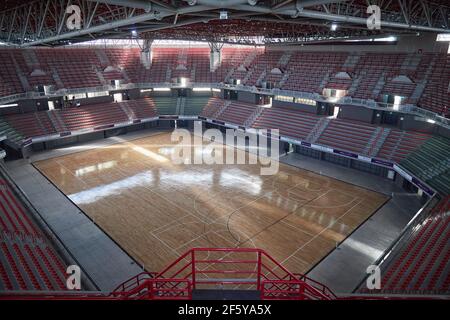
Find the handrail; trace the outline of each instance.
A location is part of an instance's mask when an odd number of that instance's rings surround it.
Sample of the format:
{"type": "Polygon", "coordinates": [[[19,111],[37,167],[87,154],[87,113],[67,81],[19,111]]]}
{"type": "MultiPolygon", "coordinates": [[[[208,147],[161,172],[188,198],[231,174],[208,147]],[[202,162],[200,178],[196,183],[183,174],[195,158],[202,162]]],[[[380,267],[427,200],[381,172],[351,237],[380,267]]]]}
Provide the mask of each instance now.
{"type": "Polygon", "coordinates": [[[144,272],[121,284],[112,292],[111,296],[123,299],[127,298],[138,299],[186,299],[192,296],[192,290],[202,285],[256,285],[256,289],[261,292],[261,297],[281,299],[335,299],[336,297],[327,287],[303,275],[295,274],[289,271],[263,250],[254,248],[193,248],[183,254],[159,273],[150,274],[144,272]],[[250,264],[253,268],[238,269],[234,270],[229,268],[199,269],[198,264],[206,264],[210,267],[215,265],[250,264]],[[223,258],[204,259],[196,259],[196,255],[203,252],[212,253],[220,252],[225,254],[223,258]],[[257,259],[242,259],[226,257],[230,254],[241,254],[248,253],[257,255],[257,259]],[[209,278],[213,274],[220,274],[225,278],[209,278]],[[270,268],[263,260],[266,260],[274,266],[270,268]],[[186,288],[180,289],[180,284],[184,284],[186,288]],[[180,275],[188,269],[187,275],[180,275]],[[232,278],[233,274],[239,278],[232,278]],[[298,287],[302,290],[297,292],[298,287]],[[283,271],[277,273],[275,270],[283,271]],[[239,277],[244,275],[248,277],[239,277]]]}

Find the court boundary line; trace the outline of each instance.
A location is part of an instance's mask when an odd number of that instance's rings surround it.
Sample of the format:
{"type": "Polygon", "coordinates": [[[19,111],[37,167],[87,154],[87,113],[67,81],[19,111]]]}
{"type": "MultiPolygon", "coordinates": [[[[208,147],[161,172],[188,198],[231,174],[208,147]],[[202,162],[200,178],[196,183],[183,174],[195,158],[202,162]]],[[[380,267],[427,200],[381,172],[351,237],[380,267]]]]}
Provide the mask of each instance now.
{"type": "MultiPolygon", "coordinates": [[[[92,151],[96,149],[92,148],[87,150],[82,150],[45,159],[31,162],[30,164],[43,176],[63,195],[82,213],[91,221],[127,255],[132,261],[145,270],[146,270],[144,264],[139,262],[133,257],[117,242],[99,225],[77,205],[61,190],[38,168],[35,165],[35,163],[47,161],[53,159],[67,156],[79,153],[92,151]]],[[[346,240],[364,224],[371,218],[388,202],[393,198],[388,195],[372,189],[339,179],[335,177],[329,176],[284,162],[278,161],[281,165],[300,171],[305,171],[321,177],[325,177],[346,184],[375,193],[380,194],[388,198],[381,204],[364,220],[345,238],[340,242],[338,246],[346,240]]],[[[168,133],[172,130],[166,130],[168,131],[157,132],[154,134],[147,135],[143,137],[139,137],[124,141],[105,145],[101,148],[114,145],[153,137],[167,133],[168,133]]],[[[307,271],[304,273],[307,274],[310,272],[322,261],[336,249],[334,248],[323,257],[307,271]]],[[[189,215],[196,217],[195,215],[189,214],[180,218],[180,219],[189,215]]],[[[246,150],[238,149],[241,151],[248,153],[246,150]]],[[[231,146],[224,144],[224,146],[231,147],[231,146]]],[[[108,137],[112,139],[117,137],[108,137]]],[[[161,197],[159,194],[155,193],[156,195],[161,197]]],[[[162,241],[152,234],[156,238],[162,242],[162,241]]],[[[274,191],[270,191],[269,193],[274,191]]]]}

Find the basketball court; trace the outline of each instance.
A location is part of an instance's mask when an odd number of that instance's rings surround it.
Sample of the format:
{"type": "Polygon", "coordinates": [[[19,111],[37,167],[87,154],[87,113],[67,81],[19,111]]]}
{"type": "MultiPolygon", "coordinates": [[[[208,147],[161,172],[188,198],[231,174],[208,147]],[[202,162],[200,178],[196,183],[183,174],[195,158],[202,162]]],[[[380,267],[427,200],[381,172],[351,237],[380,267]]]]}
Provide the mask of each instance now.
{"type": "Polygon", "coordinates": [[[35,162],[34,166],[67,196],[129,254],[149,271],[159,271],[189,249],[196,247],[253,247],[265,250],[292,272],[304,274],[323,258],[388,200],[385,195],[331,178],[281,163],[277,175],[260,176],[260,165],[177,165],[172,162],[170,153],[174,146],[170,138],[170,132],[156,135],[125,142],[120,142],[113,145],[35,162]]]}

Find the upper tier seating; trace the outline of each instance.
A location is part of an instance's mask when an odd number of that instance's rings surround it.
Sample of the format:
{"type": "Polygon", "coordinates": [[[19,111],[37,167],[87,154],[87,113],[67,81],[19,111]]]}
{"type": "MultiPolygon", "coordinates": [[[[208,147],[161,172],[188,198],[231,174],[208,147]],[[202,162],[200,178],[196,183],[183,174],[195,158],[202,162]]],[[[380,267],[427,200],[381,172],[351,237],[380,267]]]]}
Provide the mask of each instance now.
{"type": "Polygon", "coordinates": [[[402,160],[419,147],[424,142],[431,137],[430,135],[414,131],[403,131],[392,129],[383,144],[377,155],[377,157],[388,160],[392,160],[396,162],[400,162],[402,160]]]}
{"type": "Polygon", "coordinates": [[[30,214],[25,208],[8,183],[0,173],[0,291],[16,290],[33,290],[56,291],[67,290],[65,277],[66,273],[66,264],[51,245],[42,231],[30,216],[30,214]]]}
{"type": "Polygon", "coordinates": [[[282,89],[322,94],[324,88],[348,90],[348,95],[355,98],[381,100],[384,94],[398,95],[405,97],[405,103],[416,103],[421,107],[449,117],[450,96],[449,92],[450,72],[450,55],[433,53],[420,54],[394,53],[379,53],[319,52],[297,51],[287,54],[283,51],[265,50],[260,48],[238,47],[223,47],[222,52],[222,63],[212,73],[209,62],[209,48],[159,47],[154,45],[152,66],[145,66],[141,61],[140,48],[60,48],[54,49],[44,48],[20,50],[16,49],[0,49],[0,58],[4,65],[0,72],[0,96],[6,96],[33,90],[39,85],[50,85],[57,89],[95,87],[111,84],[111,80],[121,80],[125,83],[166,83],[174,81],[178,77],[186,77],[191,82],[224,82],[231,78],[240,79],[245,85],[259,85],[258,80],[267,81],[282,89]],[[412,83],[393,81],[396,76],[406,76],[411,79],[412,83]],[[340,72],[347,72],[351,79],[341,79],[334,76],[340,72]],[[282,74],[271,74],[272,68],[281,68],[282,74]],[[244,69],[238,70],[241,65],[244,69]]]}
{"type": "Polygon", "coordinates": [[[305,139],[317,123],[321,117],[289,107],[274,107],[270,108],[265,108],[253,124],[253,128],[280,129],[280,135],[284,135],[290,137],[298,139],[305,139]]]}
{"type": "Polygon", "coordinates": [[[288,65],[289,78],[282,87],[282,89],[315,93],[321,93],[325,86],[327,78],[341,69],[347,57],[348,53],[335,53],[313,52],[294,52],[288,65]]]}
{"type": "Polygon", "coordinates": [[[346,120],[338,119],[333,119],[321,135],[318,141],[319,143],[339,149],[355,152],[361,154],[365,154],[364,150],[365,150],[369,142],[375,133],[376,127],[365,123],[346,120]]]}
{"type": "Polygon", "coordinates": [[[382,266],[382,287],[381,291],[385,293],[413,293],[446,294],[450,293],[450,272],[449,268],[450,254],[449,240],[450,236],[450,198],[448,197],[439,203],[425,220],[413,228],[409,237],[404,239],[401,246],[395,250],[385,267],[382,266]]]}
{"type": "Polygon", "coordinates": [[[427,84],[423,93],[418,103],[418,106],[448,117],[450,116],[450,54],[442,54],[434,59],[435,66],[432,70],[431,74],[427,80],[427,84]]]}

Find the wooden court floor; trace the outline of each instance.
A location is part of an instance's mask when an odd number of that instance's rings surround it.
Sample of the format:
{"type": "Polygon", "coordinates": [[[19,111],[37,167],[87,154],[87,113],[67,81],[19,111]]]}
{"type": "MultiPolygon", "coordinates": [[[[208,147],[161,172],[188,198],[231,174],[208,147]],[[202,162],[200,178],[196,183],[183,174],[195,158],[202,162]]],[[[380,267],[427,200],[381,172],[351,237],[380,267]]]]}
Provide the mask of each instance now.
{"type": "Polygon", "coordinates": [[[132,256],[149,271],[160,271],[184,252],[193,247],[254,247],[264,249],[292,272],[304,273],[310,269],[365,220],[387,201],[388,196],[291,166],[280,164],[278,175],[260,176],[260,165],[174,165],[169,155],[173,147],[169,132],[157,135],[33,163],[37,168],[132,256]]]}

